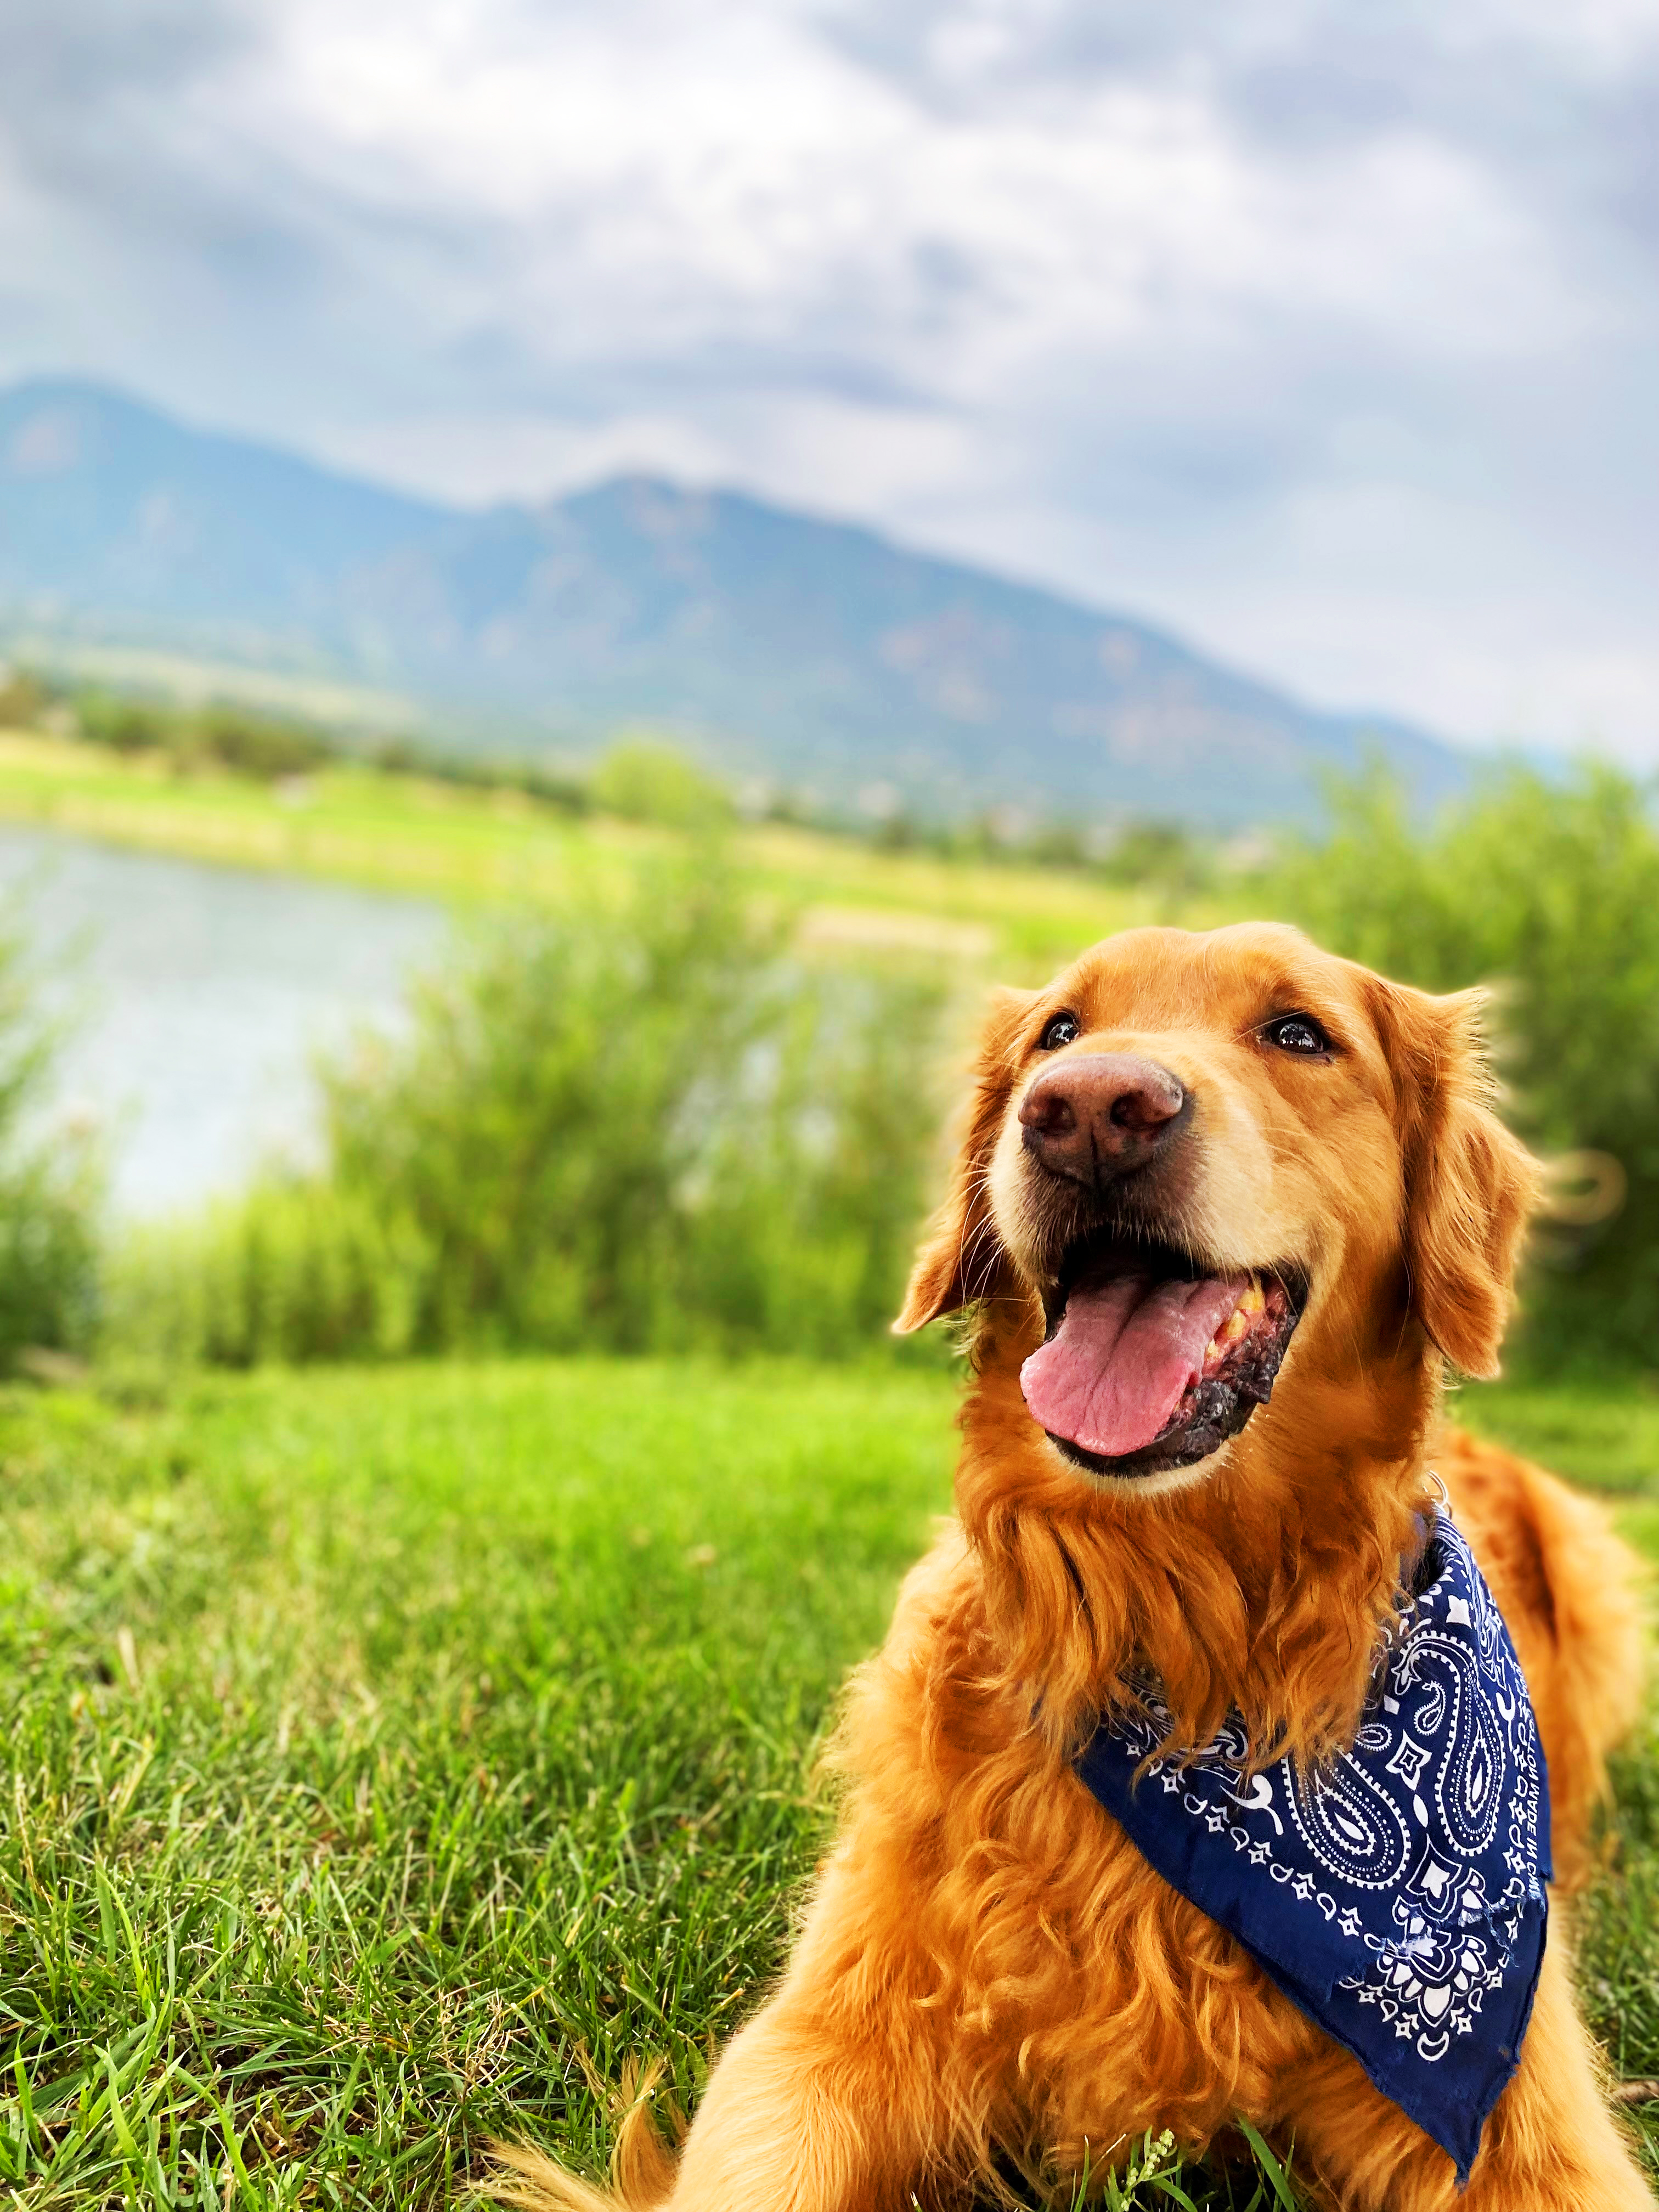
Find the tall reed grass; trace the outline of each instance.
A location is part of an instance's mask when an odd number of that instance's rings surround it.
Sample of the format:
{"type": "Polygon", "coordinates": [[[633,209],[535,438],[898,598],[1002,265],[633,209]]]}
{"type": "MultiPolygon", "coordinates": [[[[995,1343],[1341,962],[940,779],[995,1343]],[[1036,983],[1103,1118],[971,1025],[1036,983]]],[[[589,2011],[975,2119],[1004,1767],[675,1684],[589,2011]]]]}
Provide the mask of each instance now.
{"type": "Polygon", "coordinates": [[[94,1334],[102,1179],[99,1158],[90,1138],[43,1117],[58,1040],[56,1026],[42,1014],[25,944],[13,928],[0,927],[0,1372],[11,1370],[31,1351],[84,1351],[94,1334]]]}
{"type": "Polygon", "coordinates": [[[112,1251],[106,1274],[105,1341],[116,1350],[231,1364],[527,1348],[623,1352],[775,1347],[835,1357],[871,1342],[896,1305],[934,1141],[941,988],[910,975],[811,966],[793,951],[788,916],[758,916],[714,852],[653,866],[616,908],[517,915],[500,921],[416,991],[412,1030],[401,1042],[371,1039],[323,1071],[326,1164],[313,1176],[266,1175],[245,1196],[179,1223],[128,1236],[112,1251]]]}

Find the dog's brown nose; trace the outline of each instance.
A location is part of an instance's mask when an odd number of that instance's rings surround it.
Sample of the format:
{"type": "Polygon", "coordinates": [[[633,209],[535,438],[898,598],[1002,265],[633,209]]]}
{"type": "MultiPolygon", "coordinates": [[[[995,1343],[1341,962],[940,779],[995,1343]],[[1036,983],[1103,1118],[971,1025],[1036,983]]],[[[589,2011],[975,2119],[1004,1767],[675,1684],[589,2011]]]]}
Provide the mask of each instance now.
{"type": "Polygon", "coordinates": [[[1033,1081],[1018,1109],[1025,1148],[1051,1170],[1085,1183],[1104,1182],[1146,1164],[1182,1114],[1188,1096],[1176,1075],[1146,1058],[1130,1054],[1086,1054],[1059,1060],[1033,1081]]]}

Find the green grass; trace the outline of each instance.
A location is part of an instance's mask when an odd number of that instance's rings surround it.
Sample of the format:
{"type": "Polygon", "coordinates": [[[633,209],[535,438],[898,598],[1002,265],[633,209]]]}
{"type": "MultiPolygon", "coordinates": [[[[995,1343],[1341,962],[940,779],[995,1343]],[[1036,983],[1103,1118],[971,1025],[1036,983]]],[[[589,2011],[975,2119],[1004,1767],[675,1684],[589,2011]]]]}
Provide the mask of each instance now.
{"type": "MultiPolygon", "coordinates": [[[[577,819],[512,790],[479,790],[343,762],[276,786],[204,769],[181,775],[155,754],[125,754],[73,739],[0,729],[0,817],[144,850],[426,895],[465,906],[509,900],[568,900],[589,883],[615,883],[680,840],[672,830],[598,816],[577,819]]],[[[1091,941],[1135,923],[1170,919],[1166,893],[1110,885],[1077,869],[950,860],[920,852],[881,852],[855,839],[764,822],[733,832],[738,869],[757,896],[806,907],[805,937],[826,951],[938,957],[1004,979],[1038,983],[1091,941]]],[[[1194,907],[1199,927],[1231,916],[1194,907]]]]}
{"type": "MultiPolygon", "coordinates": [[[[1659,2077],[1659,1704],[1651,1704],[1644,1727],[1614,1761],[1615,1804],[1608,1823],[1607,1876],[1577,1908],[1581,1997],[1617,2075],[1628,2079],[1659,2077]]],[[[1453,1416],[1475,1432],[1502,1443],[1609,1499],[1620,1532],[1647,1559],[1659,1563],[1659,1394],[1650,1378],[1610,1376],[1547,1383],[1523,1381],[1465,1386],[1453,1401],[1453,1416]]],[[[1651,2175],[1659,2178],[1659,2105],[1635,2112],[1651,2175]]]]}
{"type": "MultiPolygon", "coordinates": [[[[432,2205],[458,2202],[489,2136],[524,2132],[591,2168],[603,2164],[611,2118],[590,2078],[615,2081],[629,2052],[663,2053],[681,2101],[694,2100],[712,2046],[750,2007],[783,1955],[789,1905],[824,1837],[811,1759],[846,1665],[880,1636],[896,1580],[948,1500],[954,1379],[935,1370],[538,1362],[209,1377],[161,1395],[0,1393],[5,1522],[0,1557],[0,1682],[8,1756],[0,1817],[0,2168],[21,2205],[432,2205]]],[[[1623,2071],[1659,2073],[1659,1761],[1649,1748],[1623,1770],[1626,1862],[1589,1909],[1587,1996],[1623,2071]]],[[[1197,2205],[1275,2202],[1261,2174],[1212,2182],[1188,2168],[1179,2181],[1197,2205]]],[[[1144,2182],[1133,2203],[1178,2202],[1144,2182]]]]}
{"type": "Polygon", "coordinates": [[[1659,1495],[1659,1377],[1610,1376],[1545,1383],[1520,1381],[1464,1385],[1451,1400],[1452,1416],[1478,1434],[1492,1437],[1591,1490],[1631,1498],[1633,1509],[1643,1494],[1659,1495]]]}
{"type": "MultiPolygon", "coordinates": [[[[577,820],[512,791],[479,791],[343,762],[275,787],[211,769],[175,774],[161,756],[122,756],[98,744],[0,729],[0,817],[133,847],[252,868],[310,875],[430,896],[460,903],[568,899],[589,883],[618,884],[635,864],[681,842],[672,830],[598,817],[577,820]]],[[[1111,887],[1075,869],[949,860],[924,854],[880,852],[858,841],[782,825],[748,825],[733,833],[740,872],[758,896],[806,905],[806,940],[830,951],[944,957],[975,973],[994,968],[1001,980],[1039,981],[1092,940],[1131,924],[1164,917],[1161,894],[1111,887]]]]}
{"type": "Polygon", "coordinates": [[[33,2118],[9,2107],[11,2175],[28,2202],[210,2202],[270,2203],[443,2198],[476,2163],[482,2134],[521,2127],[597,2161],[606,2124],[576,2053],[613,2079],[629,2051],[666,2051],[683,2094],[693,2090],[708,2033],[727,2029],[778,1961],[787,1895],[811,1856],[821,1819],[806,1800],[808,1753],[846,1661],[878,1636],[895,1580],[948,1496],[950,1384],[939,1375],[543,1364],[204,1382],[157,1408],[120,1410],[88,1396],[11,1395],[5,1401],[4,1686],[10,1787],[5,1808],[3,2019],[33,2118]]]}

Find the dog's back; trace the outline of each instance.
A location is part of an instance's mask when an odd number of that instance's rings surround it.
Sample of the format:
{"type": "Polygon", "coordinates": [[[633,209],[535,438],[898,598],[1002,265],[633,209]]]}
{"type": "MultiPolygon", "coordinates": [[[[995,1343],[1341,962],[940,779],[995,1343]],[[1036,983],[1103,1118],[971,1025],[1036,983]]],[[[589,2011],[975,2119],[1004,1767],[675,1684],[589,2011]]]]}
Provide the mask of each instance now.
{"type": "Polygon", "coordinates": [[[1606,1790],[1606,1757],[1632,1728],[1642,1705],[1645,1662],[1640,1563],[1613,1530],[1605,1507],[1568,1488],[1559,1479],[1498,1446],[1449,1427],[1432,1462],[1449,1487],[1454,1515],[1468,1535],[1512,1635],[1531,1690],[1548,1765],[1557,1882],[1569,1888],[1583,1881],[1590,1869],[1589,1832],[1592,1809],[1606,1790]]]}

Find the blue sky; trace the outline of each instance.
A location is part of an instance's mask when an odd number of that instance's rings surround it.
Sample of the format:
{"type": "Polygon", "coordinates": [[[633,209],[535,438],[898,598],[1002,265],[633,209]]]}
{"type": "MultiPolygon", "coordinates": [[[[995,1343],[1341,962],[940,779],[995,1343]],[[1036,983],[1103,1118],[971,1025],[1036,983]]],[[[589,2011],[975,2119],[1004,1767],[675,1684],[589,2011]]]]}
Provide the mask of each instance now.
{"type": "Polygon", "coordinates": [[[118,380],[191,417],[279,440],[408,486],[468,499],[539,496],[624,464],[750,486],[1154,617],[1325,704],[1383,706],[1478,742],[1504,736],[1659,757],[1659,0],[8,0],[0,98],[0,378],[63,368],[118,380]]]}

